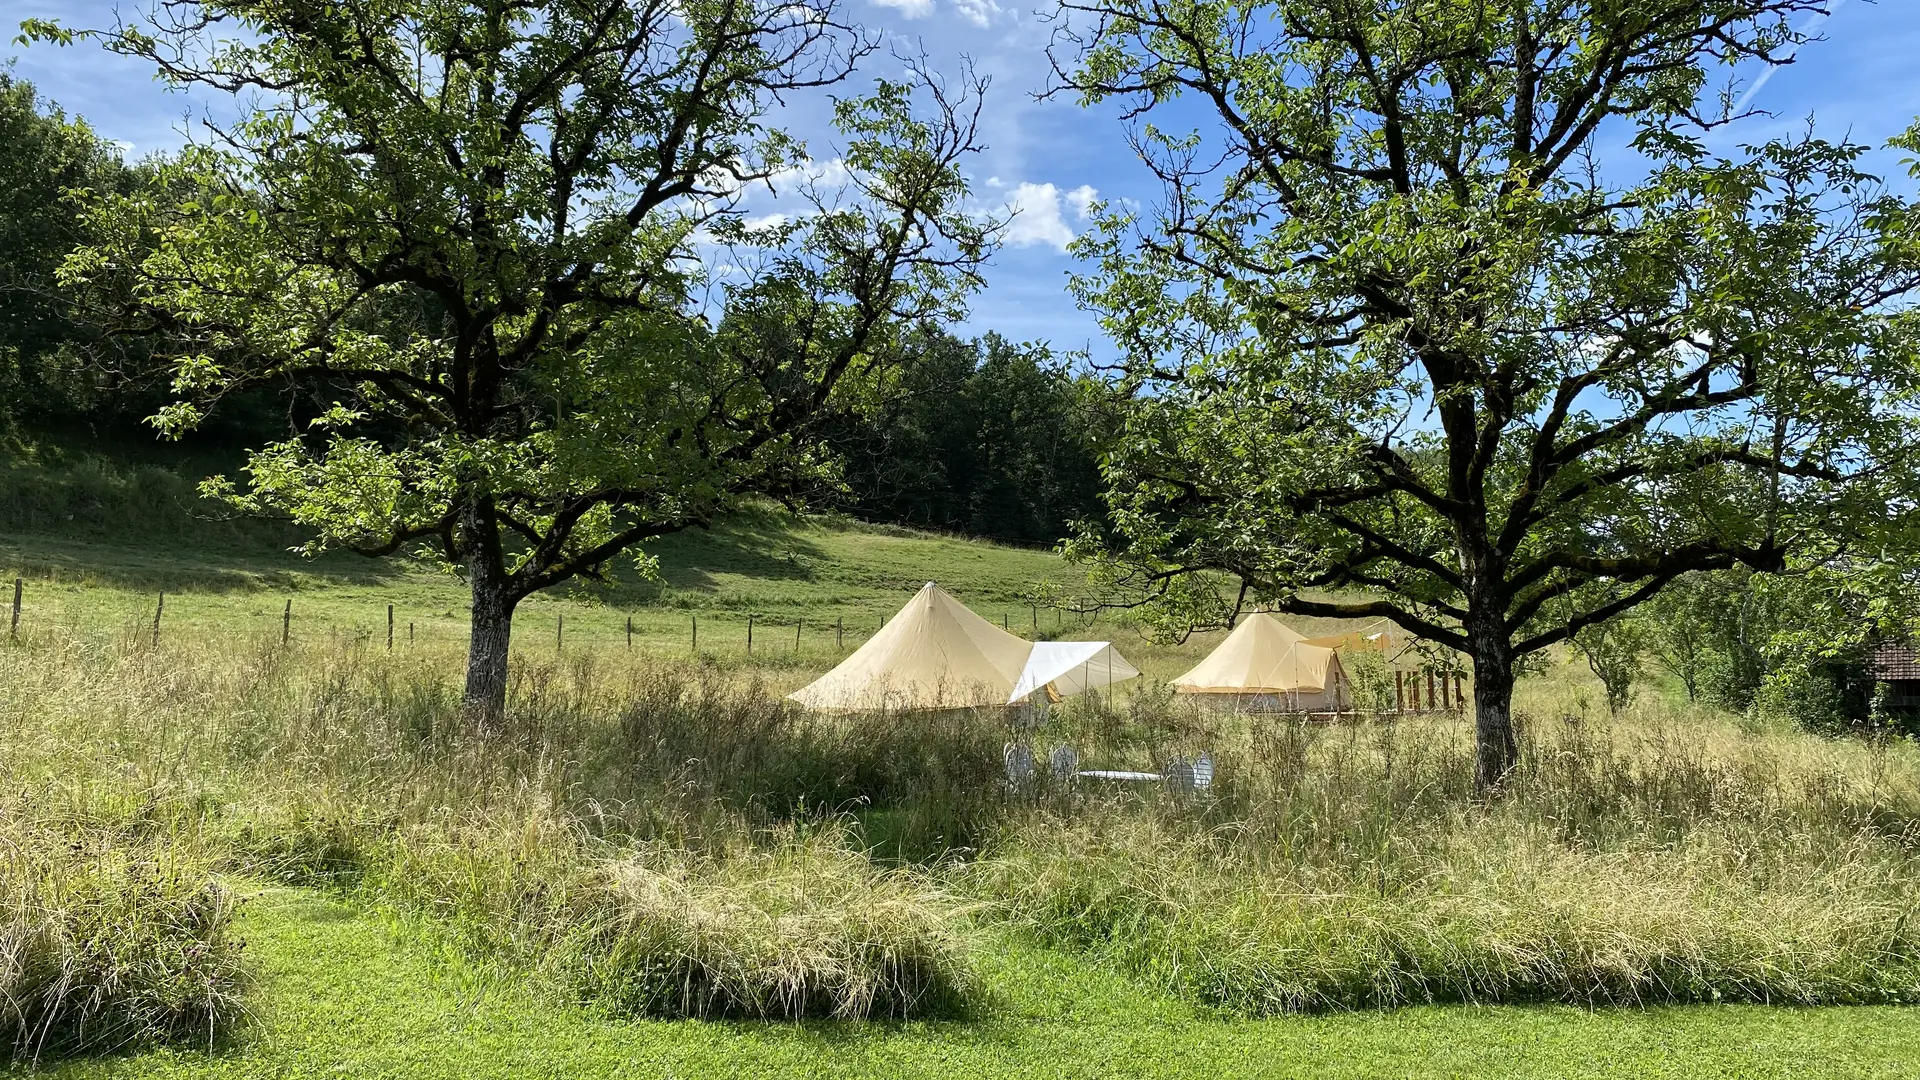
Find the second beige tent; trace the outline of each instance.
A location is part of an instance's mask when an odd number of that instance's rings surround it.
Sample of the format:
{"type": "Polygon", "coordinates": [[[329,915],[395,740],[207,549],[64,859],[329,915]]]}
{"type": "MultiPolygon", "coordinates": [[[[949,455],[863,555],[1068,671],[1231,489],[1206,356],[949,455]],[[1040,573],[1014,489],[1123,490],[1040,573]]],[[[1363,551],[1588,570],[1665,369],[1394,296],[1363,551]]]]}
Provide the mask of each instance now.
{"type": "Polygon", "coordinates": [[[1380,653],[1389,665],[1399,661],[1408,648],[1399,629],[1383,621],[1365,630],[1307,639],[1309,644],[1353,652],[1368,651],[1380,653]]]}
{"type": "Polygon", "coordinates": [[[1336,650],[1311,644],[1301,635],[1264,612],[1255,612],[1243,619],[1228,637],[1196,667],[1171,681],[1177,693],[1231,696],[1237,703],[1307,711],[1343,710],[1351,705],[1346,677],[1336,650]]]}

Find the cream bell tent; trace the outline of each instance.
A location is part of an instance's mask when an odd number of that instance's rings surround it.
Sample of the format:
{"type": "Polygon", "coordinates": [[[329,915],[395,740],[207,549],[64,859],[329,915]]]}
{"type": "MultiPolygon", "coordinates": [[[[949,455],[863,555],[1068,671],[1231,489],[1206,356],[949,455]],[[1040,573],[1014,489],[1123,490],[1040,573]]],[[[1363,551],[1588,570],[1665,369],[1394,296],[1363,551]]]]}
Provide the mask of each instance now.
{"type": "Polygon", "coordinates": [[[1244,704],[1313,711],[1345,709],[1351,705],[1345,674],[1335,649],[1318,646],[1264,612],[1255,612],[1243,619],[1230,635],[1196,667],[1171,681],[1176,693],[1232,696],[1244,704]]]}
{"type": "Polygon", "coordinates": [[[831,671],[788,697],[808,708],[821,711],[924,710],[1002,706],[1023,703],[1044,687],[1050,700],[1135,677],[1140,673],[1105,642],[1031,643],[989,623],[930,581],[875,635],[831,671]]]}
{"type": "Polygon", "coordinates": [[[1004,705],[1026,667],[1032,645],[977,615],[930,581],[879,632],[823,677],[788,696],[811,710],[852,711],[887,709],[945,709],[1004,705]]]}
{"type": "Polygon", "coordinates": [[[1022,704],[1031,701],[1034,694],[1044,691],[1043,697],[1050,701],[1135,678],[1141,673],[1124,659],[1109,642],[1091,641],[1034,642],[1027,663],[1006,704],[1022,704]]]}

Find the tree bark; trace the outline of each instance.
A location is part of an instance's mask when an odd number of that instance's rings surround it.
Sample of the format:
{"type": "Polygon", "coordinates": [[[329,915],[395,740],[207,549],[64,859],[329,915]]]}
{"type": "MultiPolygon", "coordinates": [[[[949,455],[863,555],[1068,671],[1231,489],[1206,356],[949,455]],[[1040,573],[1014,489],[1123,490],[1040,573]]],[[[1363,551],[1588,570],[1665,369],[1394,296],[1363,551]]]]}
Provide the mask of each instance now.
{"type": "Polygon", "coordinates": [[[1511,706],[1514,677],[1512,646],[1504,627],[1473,620],[1467,628],[1474,664],[1476,765],[1475,772],[1475,792],[1484,798],[1493,796],[1518,764],[1518,749],[1513,730],[1511,706]]]}
{"type": "Polygon", "coordinates": [[[483,731],[497,728],[505,708],[513,603],[502,586],[496,582],[485,586],[477,577],[473,583],[470,643],[466,683],[463,702],[470,717],[483,731]]]}
{"type": "Polygon", "coordinates": [[[470,720],[481,732],[497,730],[505,710],[512,618],[518,599],[513,595],[501,559],[496,525],[490,520],[491,505],[482,505],[469,512],[469,575],[471,586],[471,611],[469,657],[463,704],[470,720]]]}

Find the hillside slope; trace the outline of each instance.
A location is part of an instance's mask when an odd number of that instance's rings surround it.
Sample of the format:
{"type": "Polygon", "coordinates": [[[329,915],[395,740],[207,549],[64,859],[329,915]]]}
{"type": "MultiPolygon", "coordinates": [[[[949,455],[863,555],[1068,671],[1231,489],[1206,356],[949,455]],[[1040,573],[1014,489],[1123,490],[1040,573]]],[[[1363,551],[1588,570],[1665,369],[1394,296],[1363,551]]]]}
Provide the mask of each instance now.
{"type": "MultiPolygon", "coordinates": [[[[644,550],[658,561],[658,577],[644,578],[623,561],[610,585],[574,582],[523,601],[516,618],[515,648],[540,650],[626,647],[629,618],[636,650],[700,653],[728,663],[747,660],[750,619],[753,664],[818,669],[858,646],[925,581],[935,581],[983,616],[1025,636],[1115,639],[1150,675],[1171,676],[1205,652],[1218,635],[1200,635],[1176,647],[1152,643],[1128,612],[1078,613],[1087,588],[1086,573],[1053,553],[823,516],[800,517],[769,505],[655,541],[644,550]],[[1040,595],[1059,598],[1059,607],[1033,602],[1040,595]]],[[[331,553],[308,559],[289,550],[301,537],[283,524],[232,519],[195,495],[193,482],[179,470],[92,457],[62,465],[0,464],[0,580],[25,579],[22,633],[54,630],[149,635],[164,592],[160,634],[204,640],[277,641],[292,602],[290,632],[296,639],[385,643],[391,604],[396,646],[464,648],[469,596],[460,578],[424,561],[331,553]]],[[[1308,633],[1346,628],[1333,620],[1289,619],[1308,633]]]]}
{"type": "MultiPolygon", "coordinates": [[[[343,552],[307,559],[288,550],[299,536],[283,525],[230,520],[194,495],[193,483],[174,470],[87,458],[62,466],[13,463],[0,468],[0,576],[25,578],[22,631],[56,626],[148,632],[162,592],[167,594],[161,632],[277,637],[291,599],[294,633],[385,637],[388,604],[393,605],[397,637],[421,642],[465,640],[467,596],[461,580],[427,563],[404,559],[374,560],[343,552]]],[[[660,575],[648,580],[621,564],[611,586],[571,583],[523,603],[516,636],[551,647],[565,619],[563,644],[624,643],[629,615],[639,644],[690,646],[698,619],[702,650],[744,651],[747,619],[755,620],[756,654],[791,653],[798,623],[803,654],[859,641],[925,581],[935,580],[986,617],[1029,632],[1072,634],[1076,616],[1028,603],[1041,589],[1072,595],[1084,584],[1084,574],[1049,552],[868,525],[836,517],[799,517],[768,506],[714,525],[663,538],[645,549],[658,560],[660,575]]]]}

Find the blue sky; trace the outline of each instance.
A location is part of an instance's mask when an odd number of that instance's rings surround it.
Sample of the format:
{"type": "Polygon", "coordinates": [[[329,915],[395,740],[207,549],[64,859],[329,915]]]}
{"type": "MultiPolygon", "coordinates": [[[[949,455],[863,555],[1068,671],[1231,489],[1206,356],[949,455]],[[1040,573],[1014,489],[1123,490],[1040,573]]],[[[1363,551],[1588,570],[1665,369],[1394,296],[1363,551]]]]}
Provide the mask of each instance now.
{"type": "MultiPolygon", "coordinates": [[[[892,37],[900,49],[924,49],[936,69],[954,70],[965,56],[993,80],[983,124],[988,148],[973,168],[976,189],[983,197],[1018,209],[1005,246],[988,272],[989,288],[974,301],[970,328],[1105,355],[1098,325],[1067,296],[1064,283],[1074,263],[1064,247],[1084,225],[1080,210],[1089,197],[1154,201],[1158,189],[1128,151],[1112,110],[1083,110],[1069,100],[1035,100],[1049,77],[1045,51],[1052,30],[1042,14],[1010,0],[844,0],[851,15],[892,37]]],[[[1910,0],[1837,0],[1833,16],[1819,28],[1826,39],[1803,48],[1796,63],[1771,75],[1751,103],[1775,117],[1741,126],[1739,142],[1800,129],[1810,114],[1826,137],[1845,135],[1876,145],[1913,123],[1920,106],[1920,4],[1910,0]]],[[[161,87],[144,66],[85,45],[64,49],[11,45],[15,25],[25,17],[50,17],[76,27],[110,25],[117,7],[137,12],[140,7],[97,0],[0,0],[0,60],[14,58],[14,72],[136,154],[179,147],[195,102],[161,87]]],[[[1897,170],[1898,155],[1876,155],[1876,167],[1897,170]]]]}

